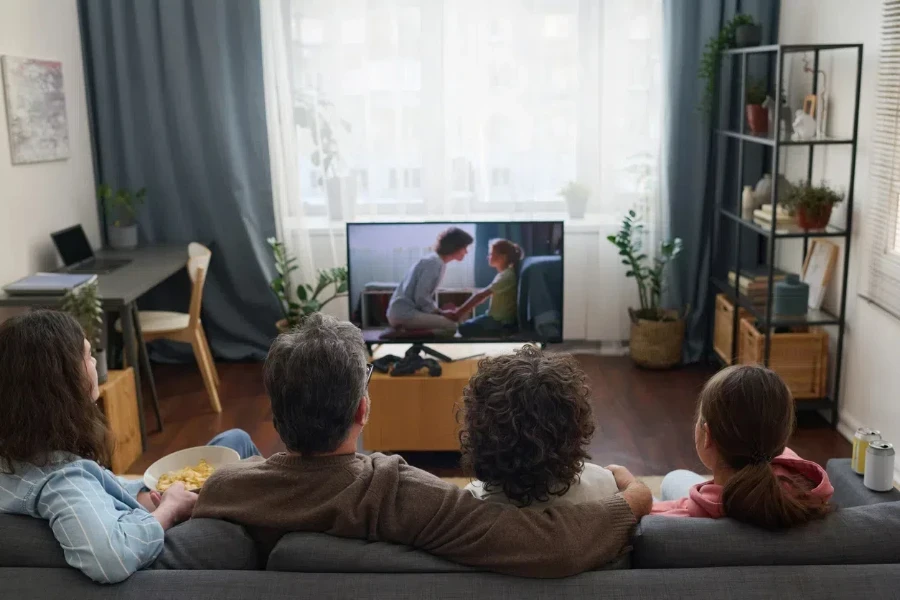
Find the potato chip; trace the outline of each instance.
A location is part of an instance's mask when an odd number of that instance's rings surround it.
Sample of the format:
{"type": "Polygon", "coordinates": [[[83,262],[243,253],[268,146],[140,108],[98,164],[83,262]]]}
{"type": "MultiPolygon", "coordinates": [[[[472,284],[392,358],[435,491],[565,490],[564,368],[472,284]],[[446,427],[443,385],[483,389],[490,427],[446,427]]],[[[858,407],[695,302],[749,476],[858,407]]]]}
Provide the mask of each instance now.
{"type": "Polygon", "coordinates": [[[197,466],[188,466],[176,471],[172,471],[160,476],[157,482],[156,488],[160,493],[164,492],[176,482],[182,482],[187,490],[199,490],[202,486],[215,470],[202,458],[197,466]]]}

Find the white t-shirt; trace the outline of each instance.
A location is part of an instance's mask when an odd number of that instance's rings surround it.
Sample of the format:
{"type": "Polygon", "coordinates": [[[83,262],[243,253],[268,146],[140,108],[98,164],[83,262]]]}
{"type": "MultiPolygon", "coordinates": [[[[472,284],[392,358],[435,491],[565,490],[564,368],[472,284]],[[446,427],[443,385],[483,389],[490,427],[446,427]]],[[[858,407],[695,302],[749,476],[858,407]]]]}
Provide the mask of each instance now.
{"type": "MultiPolygon", "coordinates": [[[[585,463],[579,480],[573,483],[564,496],[551,496],[547,502],[534,502],[527,507],[541,509],[554,504],[579,504],[603,499],[613,495],[619,491],[612,472],[600,466],[590,463],[585,463]]],[[[477,498],[484,500],[512,504],[502,491],[486,492],[481,481],[476,480],[468,484],[465,489],[469,491],[477,498]]]]}

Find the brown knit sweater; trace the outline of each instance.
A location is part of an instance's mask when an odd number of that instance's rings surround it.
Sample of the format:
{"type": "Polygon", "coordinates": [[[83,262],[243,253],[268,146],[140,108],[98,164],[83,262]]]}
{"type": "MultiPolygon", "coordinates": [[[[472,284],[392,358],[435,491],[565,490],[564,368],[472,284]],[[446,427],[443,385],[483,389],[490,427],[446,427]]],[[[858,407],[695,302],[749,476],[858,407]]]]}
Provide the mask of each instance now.
{"type": "Polygon", "coordinates": [[[527,510],[474,498],[470,493],[408,464],[400,457],[377,453],[308,458],[281,452],[264,461],[234,464],[218,469],[203,487],[193,517],[216,518],[243,524],[254,537],[266,546],[288,531],[321,532],[338,536],[409,545],[456,562],[507,574],[531,577],[562,577],[597,568],[626,551],[634,516],[625,500],[618,494],[601,502],[527,510]]]}

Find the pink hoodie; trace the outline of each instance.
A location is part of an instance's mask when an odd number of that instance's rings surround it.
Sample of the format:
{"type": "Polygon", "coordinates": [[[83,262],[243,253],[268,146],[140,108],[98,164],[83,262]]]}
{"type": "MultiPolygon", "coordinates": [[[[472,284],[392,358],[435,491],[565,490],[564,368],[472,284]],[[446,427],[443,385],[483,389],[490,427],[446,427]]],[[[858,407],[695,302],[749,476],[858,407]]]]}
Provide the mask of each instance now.
{"type": "MultiPolygon", "coordinates": [[[[721,518],[725,516],[722,503],[723,487],[710,481],[696,485],[690,489],[689,496],[678,500],[655,502],[650,514],[675,517],[721,518]]],[[[824,469],[816,463],[803,459],[787,447],[784,452],[773,460],[771,464],[777,476],[801,475],[810,481],[814,486],[810,493],[826,502],[831,498],[834,490],[824,469]]]]}

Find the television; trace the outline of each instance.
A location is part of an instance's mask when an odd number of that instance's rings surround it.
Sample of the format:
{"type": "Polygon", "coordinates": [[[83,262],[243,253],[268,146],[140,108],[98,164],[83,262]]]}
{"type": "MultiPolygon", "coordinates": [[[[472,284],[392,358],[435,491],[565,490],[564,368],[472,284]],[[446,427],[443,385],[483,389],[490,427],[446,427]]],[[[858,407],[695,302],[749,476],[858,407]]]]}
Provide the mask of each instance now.
{"type": "Polygon", "coordinates": [[[380,223],[348,223],[346,231],[348,266],[348,302],[351,321],[361,329],[367,345],[390,343],[543,342],[562,342],[563,314],[563,223],[559,221],[511,222],[473,222],[380,223]]]}

